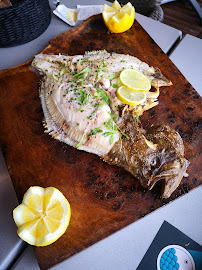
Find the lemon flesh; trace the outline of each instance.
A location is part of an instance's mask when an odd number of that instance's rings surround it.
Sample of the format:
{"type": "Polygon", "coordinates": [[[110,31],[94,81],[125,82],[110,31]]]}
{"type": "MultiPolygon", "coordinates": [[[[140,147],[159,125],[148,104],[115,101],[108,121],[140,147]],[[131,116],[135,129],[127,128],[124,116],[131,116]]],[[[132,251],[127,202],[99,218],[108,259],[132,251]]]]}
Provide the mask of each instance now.
{"type": "Polygon", "coordinates": [[[149,91],[151,88],[151,83],[147,77],[144,74],[137,70],[131,69],[125,69],[127,70],[123,70],[120,74],[120,80],[122,84],[132,90],[143,91],[149,91]]]}
{"type": "Polygon", "coordinates": [[[135,106],[142,103],[146,100],[146,96],[145,92],[131,90],[127,88],[124,86],[120,86],[117,91],[117,96],[119,100],[125,104],[132,105],[130,106],[135,106]]]}
{"type": "Polygon", "coordinates": [[[46,246],[56,241],[66,230],[69,224],[71,213],[70,207],[69,203],[62,193],[57,189],[53,187],[44,188],[35,186],[28,189],[23,198],[22,204],[16,207],[13,212],[13,216],[16,224],[18,228],[17,232],[20,238],[32,245],[39,246],[46,246]]]}
{"type": "Polygon", "coordinates": [[[77,18],[77,13],[74,11],[67,9],[67,17],[70,22],[76,22],[77,18]]]}
{"type": "Polygon", "coordinates": [[[135,10],[131,3],[128,3],[122,7],[120,5],[118,2],[119,1],[114,1],[111,7],[105,4],[104,5],[102,14],[104,22],[106,26],[111,32],[116,33],[121,33],[127,31],[133,24],[135,16],[135,10]]]}
{"type": "Polygon", "coordinates": [[[115,0],[112,4],[112,6],[111,7],[118,11],[120,8],[121,10],[121,6],[117,0],[115,0]]]}

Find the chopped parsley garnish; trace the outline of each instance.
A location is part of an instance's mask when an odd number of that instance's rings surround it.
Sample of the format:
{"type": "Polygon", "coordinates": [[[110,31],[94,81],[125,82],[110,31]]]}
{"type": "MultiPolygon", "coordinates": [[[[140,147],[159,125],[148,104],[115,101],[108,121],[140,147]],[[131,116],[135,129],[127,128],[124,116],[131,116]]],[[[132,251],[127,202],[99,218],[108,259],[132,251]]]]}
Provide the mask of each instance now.
{"type": "Polygon", "coordinates": [[[116,117],[116,115],[110,112],[108,112],[113,121],[115,121],[116,117]]]}
{"type": "Polygon", "coordinates": [[[92,117],[97,113],[97,109],[95,109],[91,114],[91,116],[87,117],[89,120],[92,120],[92,117]]]}
{"type": "Polygon", "coordinates": [[[109,98],[105,91],[101,90],[103,89],[97,88],[96,89],[98,96],[99,96],[103,99],[101,100],[108,105],[110,104],[109,98]]]}
{"type": "Polygon", "coordinates": [[[107,66],[104,62],[104,58],[103,61],[102,59],[103,67],[107,67],[107,66]]]}
{"type": "Polygon", "coordinates": [[[55,73],[54,72],[52,76],[55,81],[59,81],[58,75],[55,73]]]}
{"type": "Polygon", "coordinates": [[[99,127],[94,129],[93,129],[90,134],[90,136],[92,136],[98,133],[102,133],[103,132],[99,127]]]}
{"type": "MultiPolygon", "coordinates": [[[[81,94],[80,100],[83,105],[85,105],[87,102],[90,96],[90,93],[86,93],[82,90],[80,90],[80,96],[81,94]]],[[[79,98],[76,99],[79,100],[79,98]]]]}
{"type": "Polygon", "coordinates": [[[78,148],[80,147],[83,142],[83,141],[85,134],[86,133],[84,133],[80,141],[75,147],[78,148]]]}
{"type": "Polygon", "coordinates": [[[103,136],[106,137],[113,134],[112,132],[107,132],[103,133],[103,136]]]}
{"type": "Polygon", "coordinates": [[[114,119],[110,119],[106,122],[104,122],[104,126],[108,128],[109,130],[114,131],[112,132],[118,131],[124,136],[128,139],[129,139],[128,135],[122,132],[113,120],[114,119]]]}
{"type": "Polygon", "coordinates": [[[81,75],[85,73],[87,73],[91,71],[89,68],[86,68],[84,69],[80,72],[75,74],[74,76],[76,77],[81,75]]]}
{"type": "Polygon", "coordinates": [[[101,73],[99,72],[101,72],[101,68],[98,68],[98,70],[96,70],[98,79],[101,77],[101,73]]]}
{"type": "Polygon", "coordinates": [[[118,88],[118,84],[113,84],[112,87],[114,88],[118,88]]]}
{"type": "Polygon", "coordinates": [[[112,119],[110,119],[106,122],[104,122],[104,126],[108,128],[109,130],[113,130],[113,131],[117,130],[117,127],[115,123],[112,119]]]}
{"type": "Polygon", "coordinates": [[[81,146],[82,142],[82,140],[74,147],[79,148],[81,146]]]}
{"type": "Polygon", "coordinates": [[[120,133],[128,139],[129,139],[129,136],[123,132],[119,129],[120,133]]]}
{"type": "Polygon", "coordinates": [[[77,73],[74,74],[74,78],[73,81],[75,82],[81,79],[84,79],[84,76],[87,72],[88,74],[91,70],[88,68],[84,68],[81,72],[77,73]]]}
{"type": "Polygon", "coordinates": [[[60,67],[61,68],[66,66],[65,63],[59,62],[61,61],[56,61],[57,65],[58,63],[60,67]]]}
{"type": "Polygon", "coordinates": [[[61,76],[66,73],[70,73],[70,71],[65,69],[62,69],[60,72],[60,74],[61,76]]]}
{"type": "Polygon", "coordinates": [[[91,116],[93,116],[97,113],[97,109],[96,109],[92,112],[91,116]]]}
{"type": "Polygon", "coordinates": [[[128,139],[129,139],[128,135],[122,132],[113,120],[114,119],[110,119],[106,122],[104,122],[103,126],[97,128],[96,128],[91,131],[90,136],[92,136],[98,133],[99,132],[104,134],[102,135],[105,137],[111,136],[110,137],[109,141],[110,145],[114,142],[114,133],[117,132],[121,133],[124,136],[128,139]],[[106,127],[109,131],[103,133],[103,132],[102,127],[106,127]]]}
{"type": "Polygon", "coordinates": [[[135,117],[135,121],[138,122],[140,122],[138,113],[135,117]]]}
{"type": "Polygon", "coordinates": [[[81,62],[89,62],[90,64],[91,61],[87,59],[79,59],[77,63],[78,66],[81,62]]]}
{"type": "Polygon", "coordinates": [[[111,80],[117,77],[117,75],[112,75],[107,78],[110,80],[111,80]]]}
{"type": "Polygon", "coordinates": [[[113,142],[114,140],[114,135],[112,134],[110,137],[109,144],[110,142],[110,146],[113,142]]]}

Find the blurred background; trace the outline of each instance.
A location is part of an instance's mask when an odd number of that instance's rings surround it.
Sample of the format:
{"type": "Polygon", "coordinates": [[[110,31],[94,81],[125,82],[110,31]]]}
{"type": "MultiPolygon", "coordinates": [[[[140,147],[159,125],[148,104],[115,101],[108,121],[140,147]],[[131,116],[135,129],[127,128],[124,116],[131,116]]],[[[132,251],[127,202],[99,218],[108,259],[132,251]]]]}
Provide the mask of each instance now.
{"type": "MultiPolygon", "coordinates": [[[[130,1],[135,8],[137,12],[146,16],[150,17],[154,19],[177,29],[181,30],[183,35],[188,34],[202,39],[202,0],[145,0],[120,0],[119,3],[121,4],[125,4],[130,1]]],[[[113,2],[113,0],[108,1],[113,2]]]]}

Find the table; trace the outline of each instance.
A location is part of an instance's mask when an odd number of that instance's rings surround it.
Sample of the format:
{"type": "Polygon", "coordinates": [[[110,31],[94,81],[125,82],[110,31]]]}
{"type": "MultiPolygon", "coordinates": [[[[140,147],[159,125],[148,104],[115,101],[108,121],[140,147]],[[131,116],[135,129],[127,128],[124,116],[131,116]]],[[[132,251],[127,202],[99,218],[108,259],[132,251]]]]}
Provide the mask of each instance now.
{"type": "Polygon", "coordinates": [[[201,81],[202,75],[202,70],[201,66],[202,60],[202,40],[195,37],[187,34],[180,43],[175,50],[171,53],[170,58],[173,62],[178,68],[181,72],[197,91],[202,97],[202,85],[201,81]]]}
{"type": "MultiPolygon", "coordinates": [[[[21,45],[13,47],[7,48],[0,48],[0,68],[1,70],[13,67],[24,63],[32,58],[39,53],[48,45],[48,41],[58,35],[72,28],[72,27],[66,24],[53,14],[52,15],[51,22],[49,26],[45,32],[40,36],[34,40],[28,43],[21,45]]],[[[178,40],[182,38],[182,34],[180,30],[175,29],[169,26],[161,24],[161,23],[153,20],[140,14],[136,14],[136,18],[138,21],[145,29],[160,47],[166,54],[170,49],[178,40]],[[164,36],[164,38],[161,37],[164,36]]],[[[79,0],[75,2],[82,5],[87,4],[89,5],[98,3],[97,0],[85,1],[79,0]]],[[[73,1],[68,0],[64,0],[60,2],[63,3],[70,8],[75,8],[73,1]]],[[[107,3],[111,6],[111,3],[106,1],[101,0],[98,4],[107,3]]],[[[53,11],[54,7],[51,0],[50,1],[50,6],[53,11]]]]}
{"type": "MultiPolygon", "coordinates": [[[[166,220],[181,230],[200,244],[202,244],[202,236],[201,232],[202,216],[200,208],[195,206],[202,205],[202,186],[195,190],[160,209],[103,240],[58,265],[53,269],[69,269],[73,270],[98,269],[102,270],[109,269],[136,269],[146,251],[164,220],[166,220]],[[140,236],[144,235],[143,240],[140,236]],[[194,223],[194,231],[192,229],[194,223]]],[[[15,262],[12,269],[39,269],[32,247],[25,244],[16,234],[16,227],[12,218],[12,211],[18,203],[8,172],[1,153],[0,158],[0,200],[0,212],[4,219],[0,221],[0,227],[1,231],[0,240],[3,244],[0,248],[0,269],[6,269],[10,263],[15,262]],[[15,263],[16,258],[18,259],[15,263]]],[[[9,48],[0,48],[0,69],[6,69],[21,64],[32,58],[36,54],[43,50],[47,46],[50,39],[61,33],[72,28],[66,24],[54,15],[52,15],[51,23],[47,30],[38,38],[26,44],[9,48]]],[[[182,35],[180,31],[136,13],[136,19],[145,29],[165,53],[169,54],[174,45],[181,39],[182,35]]],[[[86,1],[78,0],[76,4],[96,4],[97,0],[86,1]]],[[[74,3],[68,0],[62,1],[67,7],[75,7],[74,3]]],[[[171,55],[171,59],[175,62],[177,49],[171,55]]],[[[99,1],[99,4],[108,3],[105,1],[99,1]]],[[[177,66],[181,68],[179,59],[177,66]]],[[[53,9],[52,1],[50,1],[51,7],[53,9]]],[[[202,89],[201,83],[198,90],[202,89]]]]}

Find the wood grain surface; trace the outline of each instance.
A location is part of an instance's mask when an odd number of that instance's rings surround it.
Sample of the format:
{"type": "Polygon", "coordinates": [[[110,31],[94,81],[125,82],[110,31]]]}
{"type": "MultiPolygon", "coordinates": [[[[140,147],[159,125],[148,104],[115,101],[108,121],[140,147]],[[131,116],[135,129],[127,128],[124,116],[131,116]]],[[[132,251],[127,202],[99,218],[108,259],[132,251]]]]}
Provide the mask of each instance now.
{"type": "Polygon", "coordinates": [[[31,67],[29,62],[17,67],[0,72],[0,144],[20,203],[23,195],[30,186],[37,185],[44,187],[53,186],[59,189],[70,202],[72,213],[70,224],[65,233],[58,241],[46,247],[35,248],[36,254],[40,268],[45,269],[51,267],[77,253],[131,223],[143,217],[156,209],[186,193],[190,190],[202,184],[202,179],[200,173],[201,158],[200,151],[201,147],[200,132],[201,119],[200,115],[201,107],[201,98],[170,60],[136,21],[130,30],[121,34],[112,34],[104,26],[101,15],[96,15],[85,21],[77,27],[66,32],[53,39],[43,53],[66,53],[70,55],[82,54],[86,51],[104,49],[108,51],[133,55],[153,66],[159,67],[164,75],[174,83],[172,87],[162,87],[159,99],[160,104],[143,115],[141,120],[145,129],[152,124],[167,124],[179,132],[183,138],[186,150],[186,157],[191,163],[188,169],[189,177],[183,179],[179,187],[169,200],[161,199],[159,185],[151,191],[144,190],[131,175],[119,167],[109,165],[101,160],[98,156],[81,151],[55,140],[45,133],[42,123],[43,114],[38,93],[38,86],[41,76],[31,67]]]}

